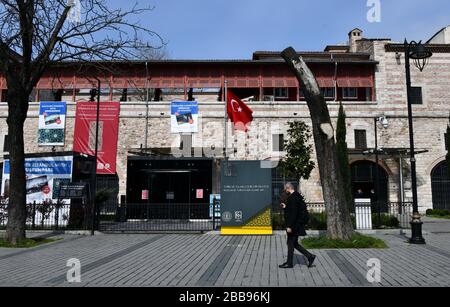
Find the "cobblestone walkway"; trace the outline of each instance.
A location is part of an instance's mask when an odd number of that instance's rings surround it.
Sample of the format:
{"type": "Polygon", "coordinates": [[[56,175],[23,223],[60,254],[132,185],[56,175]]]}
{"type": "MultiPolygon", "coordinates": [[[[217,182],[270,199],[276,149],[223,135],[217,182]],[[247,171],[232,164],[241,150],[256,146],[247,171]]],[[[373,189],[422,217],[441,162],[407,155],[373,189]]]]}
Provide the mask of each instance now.
{"type": "Polygon", "coordinates": [[[63,240],[31,250],[20,250],[0,249],[0,286],[66,286],[67,260],[74,257],[81,261],[82,283],[75,286],[192,286],[196,287],[213,286],[263,287],[294,286],[450,286],[450,234],[445,233],[433,234],[426,235],[427,246],[414,246],[406,243],[406,237],[394,234],[376,235],[387,242],[390,248],[383,250],[317,250],[313,251],[318,257],[315,267],[308,269],[303,258],[297,254],[295,268],[290,270],[281,270],[277,266],[284,261],[286,254],[285,236],[279,235],[268,237],[249,236],[241,237],[223,237],[216,235],[100,235],[93,237],[63,235],[63,240]],[[378,258],[381,262],[381,284],[370,284],[366,278],[368,269],[367,261],[372,258],[378,258]]]}

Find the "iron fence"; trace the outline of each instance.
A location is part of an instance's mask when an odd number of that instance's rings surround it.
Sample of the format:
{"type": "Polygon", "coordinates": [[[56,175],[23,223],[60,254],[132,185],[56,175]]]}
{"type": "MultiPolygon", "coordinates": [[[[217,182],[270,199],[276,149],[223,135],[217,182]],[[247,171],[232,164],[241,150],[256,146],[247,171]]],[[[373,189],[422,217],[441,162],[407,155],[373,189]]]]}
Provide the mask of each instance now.
{"type": "Polygon", "coordinates": [[[105,232],[181,232],[204,232],[216,229],[219,224],[218,218],[213,213],[213,207],[209,203],[199,204],[183,204],[177,203],[175,204],[123,204],[116,206],[102,206],[99,213],[99,230],[105,232]]]}
{"type": "MultiPolygon", "coordinates": [[[[39,204],[34,203],[26,205],[26,230],[86,230],[89,226],[89,220],[88,216],[91,216],[87,206],[80,205],[60,204],[39,204]]],[[[5,229],[8,221],[8,213],[7,204],[0,205],[0,229],[5,229]]]]}
{"type": "MultiPolygon", "coordinates": [[[[202,232],[220,229],[220,202],[216,201],[213,206],[208,203],[200,204],[143,204],[101,205],[96,215],[96,229],[105,232],[202,232]]],[[[27,215],[26,226],[27,230],[86,230],[91,229],[92,217],[89,206],[78,204],[65,205],[51,204],[34,204],[27,204],[27,215]]],[[[400,228],[409,229],[413,208],[412,203],[389,202],[385,203],[357,204],[351,209],[352,221],[355,227],[359,229],[400,228]]],[[[310,216],[309,229],[320,230],[326,230],[327,226],[326,208],[324,203],[307,203],[310,216]]],[[[278,206],[273,206],[272,211],[272,222],[275,230],[285,230],[284,215],[284,210],[278,206]]],[[[8,221],[7,204],[0,204],[0,229],[5,229],[8,221]]]]}

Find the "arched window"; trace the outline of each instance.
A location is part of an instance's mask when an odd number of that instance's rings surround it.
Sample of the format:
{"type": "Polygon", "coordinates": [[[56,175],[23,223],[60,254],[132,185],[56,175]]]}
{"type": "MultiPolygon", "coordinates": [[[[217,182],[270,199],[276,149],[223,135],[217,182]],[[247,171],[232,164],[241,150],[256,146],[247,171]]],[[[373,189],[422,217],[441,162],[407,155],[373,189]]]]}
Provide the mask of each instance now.
{"type": "Polygon", "coordinates": [[[433,209],[450,209],[450,176],[446,162],[442,161],[432,170],[431,175],[432,189],[433,209]]]}

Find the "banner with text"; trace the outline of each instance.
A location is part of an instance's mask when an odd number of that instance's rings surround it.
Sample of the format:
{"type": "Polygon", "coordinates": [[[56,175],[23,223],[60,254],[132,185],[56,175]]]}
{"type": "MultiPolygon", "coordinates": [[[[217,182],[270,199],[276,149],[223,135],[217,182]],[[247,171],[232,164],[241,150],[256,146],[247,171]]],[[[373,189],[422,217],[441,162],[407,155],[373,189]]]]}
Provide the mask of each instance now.
{"type": "Polygon", "coordinates": [[[199,110],[197,102],[182,102],[172,102],[171,107],[171,132],[175,134],[176,133],[198,133],[198,128],[199,110]]]}
{"type": "Polygon", "coordinates": [[[67,108],[66,106],[66,102],[41,102],[40,105],[39,121],[38,130],[38,142],[39,146],[64,146],[65,142],[65,135],[66,113],[67,108]]]}
{"type": "MultiPolygon", "coordinates": [[[[73,156],[63,156],[65,157],[37,158],[28,158],[25,160],[26,182],[26,194],[27,203],[31,203],[35,202],[38,204],[48,200],[54,200],[58,199],[59,185],[70,182],[72,178],[73,162],[73,156]]],[[[4,198],[9,198],[11,184],[10,183],[10,164],[9,160],[5,160],[3,168],[2,186],[1,193],[4,198]]]]}
{"type": "Polygon", "coordinates": [[[221,161],[221,233],[227,235],[251,235],[272,234],[271,212],[272,198],[272,169],[261,167],[261,161],[221,161]]]}
{"type": "MultiPolygon", "coordinates": [[[[120,102],[101,102],[100,106],[98,142],[98,153],[97,174],[116,174],[116,169],[117,149],[119,126],[120,102]]],[[[73,150],[82,153],[94,156],[95,154],[97,115],[97,103],[89,102],[78,102],[77,105],[75,125],[74,143],[73,150]]]]}

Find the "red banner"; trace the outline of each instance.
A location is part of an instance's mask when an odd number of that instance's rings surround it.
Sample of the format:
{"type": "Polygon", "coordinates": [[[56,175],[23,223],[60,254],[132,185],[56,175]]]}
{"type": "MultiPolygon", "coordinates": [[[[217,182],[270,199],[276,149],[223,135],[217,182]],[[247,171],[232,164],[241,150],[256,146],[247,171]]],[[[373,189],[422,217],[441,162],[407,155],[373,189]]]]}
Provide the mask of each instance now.
{"type": "MultiPolygon", "coordinates": [[[[120,102],[101,102],[100,107],[98,145],[98,153],[97,174],[115,174],[116,170],[117,148],[119,124],[120,102]]],[[[97,102],[78,102],[77,105],[75,126],[73,151],[95,156],[95,145],[97,110],[97,102]]]]}

